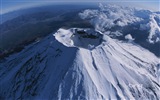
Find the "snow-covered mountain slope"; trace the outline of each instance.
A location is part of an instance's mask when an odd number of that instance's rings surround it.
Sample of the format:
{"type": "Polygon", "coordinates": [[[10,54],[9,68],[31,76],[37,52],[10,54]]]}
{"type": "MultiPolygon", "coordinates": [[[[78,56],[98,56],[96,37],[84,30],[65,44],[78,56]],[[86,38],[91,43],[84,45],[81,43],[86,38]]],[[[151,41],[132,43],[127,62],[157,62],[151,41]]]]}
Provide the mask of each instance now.
{"type": "Polygon", "coordinates": [[[53,36],[51,35],[47,37],[43,40],[37,43],[35,43],[25,48],[24,50],[17,54],[12,55],[8,57],[4,60],[0,62],[0,99],[33,99],[37,100],[58,99],[62,100],[67,99],[75,100],[80,99],[84,100],[111,99],[113,100],[118,99],[147,100],[151,99],[158,100],[160,97],[160,85],[158,80],[160,77],[160,73],[159,58],[158,58],[147,50],[133,43],[126,43],[116,40],[112,39],[103,33],[97,32],[91,29],[81,29],[73,28],[68,30],[64,29],[59,29],[53,36]]]}

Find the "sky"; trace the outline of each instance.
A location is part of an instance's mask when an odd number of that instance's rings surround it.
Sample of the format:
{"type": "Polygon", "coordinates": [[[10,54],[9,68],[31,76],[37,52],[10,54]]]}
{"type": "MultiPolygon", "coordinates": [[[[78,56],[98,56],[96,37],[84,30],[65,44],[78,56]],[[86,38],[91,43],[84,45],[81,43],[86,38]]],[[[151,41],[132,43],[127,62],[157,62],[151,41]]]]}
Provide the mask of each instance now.
{"type": "Polygon", "coordinates": [[[12,11],[19,9],[27,8],[35,6],[38,6],[50,4],[54,3],[53,4],[57,2],[65,3],[78,2],[113,2],[115,3],[128,5],[135,6],[143,8],[148,9],[155,11],[160,11],[159,5],[160,6],[159,0],[0,0],[0,14],[1,14],[12,11]]]}

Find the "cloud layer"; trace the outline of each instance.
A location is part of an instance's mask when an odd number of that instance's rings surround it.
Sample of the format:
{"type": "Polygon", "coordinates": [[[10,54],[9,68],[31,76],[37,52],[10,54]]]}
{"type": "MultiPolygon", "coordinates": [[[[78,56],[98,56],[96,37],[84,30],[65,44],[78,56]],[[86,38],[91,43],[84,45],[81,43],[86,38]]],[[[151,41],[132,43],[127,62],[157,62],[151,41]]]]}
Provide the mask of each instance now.
{"type": "MultiPolygon", "coordinates": [[[[79,15],[82,19],[89,20],[96,30],[103,32],[109,31],[113,33],[114,31],[118,31],[122,33],[122,34],[126,33],[126,32],[123,33],[122,29],[123,30],[125,30],[125,28],[128,28],[128,30],[132,30],[129,32],[133,32],[136,28],[136,30],[144,32],[144,34],[149,34],[147,41],[151,43],[160,42],[160,13],[158,12],[152,12],[148,10],[140,9],[129,7],[124,7],[116,5],[105,5],[100,4],[99,7],[99,9],[92,10],[88,9],[83,11],[84,12],[79,13],[79,15]]],[[[129,33],[127,33],[127,34],[131,34],[129,33]]]]}

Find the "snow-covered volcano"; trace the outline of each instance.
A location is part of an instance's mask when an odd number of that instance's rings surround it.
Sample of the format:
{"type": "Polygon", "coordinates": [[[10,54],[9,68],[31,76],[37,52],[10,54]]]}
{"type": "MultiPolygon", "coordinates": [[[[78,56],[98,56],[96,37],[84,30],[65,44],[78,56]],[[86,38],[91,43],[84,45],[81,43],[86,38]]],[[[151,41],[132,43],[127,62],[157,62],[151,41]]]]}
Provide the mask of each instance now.
{"type": "Polygon", "coordinates": [[[60,28],[53,36],[51,35],[47,37],[43,40],[37,43],[35,43],[25,48],[24,50],[17,54],[12,55],[0,62],[0,99],[33,99],[37,100],[58,99],[62,100],[67,99],[76,100],[80,99],[82,100],[113,99],[137,99],[144,100],[153,99],[155,100],[160,98],[160,85],[158,79],[160,77],[159,60],[156,56],[147,50],[133,43],[127,43],[112,39],[106,35],[102,33],[95,31],[91,29],[80,29],[78,28],[64,29],[60,28]]]}

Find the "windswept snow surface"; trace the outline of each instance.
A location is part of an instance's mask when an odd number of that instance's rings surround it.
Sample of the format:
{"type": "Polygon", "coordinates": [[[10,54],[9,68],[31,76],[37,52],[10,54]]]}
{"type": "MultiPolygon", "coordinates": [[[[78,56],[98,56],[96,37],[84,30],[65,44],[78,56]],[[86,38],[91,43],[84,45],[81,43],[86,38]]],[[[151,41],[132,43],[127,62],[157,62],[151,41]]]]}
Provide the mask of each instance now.
{"type": "Polygon", "coordinates": [[[0,99],[31,99],[40,100],[57,99],[62,100],[66,99],[75,100],[106,100],[110,99],[113,100],[117,99],[136,100],[158,100],[160,97],[160,82],[157,80],[160,79],[159,63],[159,59],[153,54],[147,50],[135,44],[131,43],[126,43],[116,40],[112,39],[106,35],[98,32],[91,29],[80,29],[78,28],[64,29],[60,28],[54,35],[54,37],[51,35],[47,37],[43,40],[37,43],[31,45],[27,47],[22,51],[20,53],[9,56],[5,60],[0,62],[0,99]],[[85,43],[84,42],[88,45],[92,45],[94,47],[91,49],[81,43],[85,43]],[[76,32],[78,29],[78,33],[76,32]],[[89,42],[94,41],[96,42],[89,42]]]}
{"type": "Polygon", "coordinates": [[[120,5],[102,5],[100,2],[99,9],[89,9],[82,11],[84,12],[79,13],[79,16],[83,19],[85,19],[90,21],[93,26],[94,24],[95,29],[100,31],[104,32],[108,31],[114,33],[115,30],[118,30],[124,34],[126,29],[132,31],[132,32],[136,31],[140,31],[140,32],[145,34],[149,34],[147,39],[149,43],[155,43],[160,42],[160,15],[158,12],[154,12],[147,10],[137,8],[118,6],[120,5]]]}

